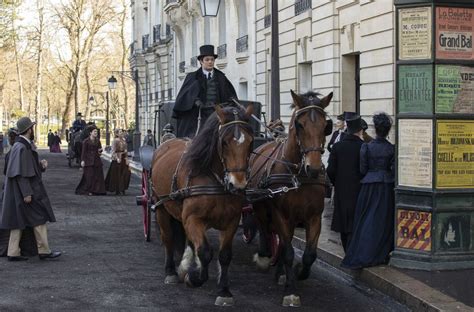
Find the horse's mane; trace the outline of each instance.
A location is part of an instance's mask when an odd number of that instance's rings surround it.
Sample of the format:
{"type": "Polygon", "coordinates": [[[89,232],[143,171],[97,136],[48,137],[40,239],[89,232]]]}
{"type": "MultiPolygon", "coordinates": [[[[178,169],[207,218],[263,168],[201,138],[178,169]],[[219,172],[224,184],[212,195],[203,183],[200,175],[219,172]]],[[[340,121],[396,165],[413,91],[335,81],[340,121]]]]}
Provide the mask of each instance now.
{"type": "MultiPolygon", "coordinates": [[[[185,156],[185,159],[190,162],[193,176],[208,171],[211,167],[213,162],[218,155],[219,131],[220,122],[215,111],[207,120],[198,134],[193,140],[185,156]]],[[[238,116],[238,120],[248,121],[248,119],[245,115],[245,112],[242,107],[238,107],[233,105],[230,105],[223,108],[225,116],[225,123],[234,120],[233,110],[237,109],[239,113],[238,116]]],[[[224,137],[228,131],[234,128],[230,126],[222,130],[225,131],[220,135],[224,137]]],[[[252,128],[248,125],[247,129],[252,133],[252,128]]]]}

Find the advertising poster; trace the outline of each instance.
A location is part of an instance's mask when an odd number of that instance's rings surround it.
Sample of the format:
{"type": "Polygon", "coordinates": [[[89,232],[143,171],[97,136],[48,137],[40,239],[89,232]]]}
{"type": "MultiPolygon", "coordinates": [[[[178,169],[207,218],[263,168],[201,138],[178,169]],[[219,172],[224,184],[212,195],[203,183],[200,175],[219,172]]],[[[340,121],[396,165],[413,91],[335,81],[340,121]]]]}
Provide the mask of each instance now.
{"type": "Polygon", "coordinates": [[[397,247],[425,251],[431,251],[431,213],[411,210],[398,209],[397,214],[397,247]]]}
{"type": "Polygon", "coordinates": [[[439,59],[451,59],[474,60],[473,40],[474,20],[474,9],[468,8],[442,7],[436,7],[436,57],[439,59]]]}
{"type": "Polygon", "coordinates": [[[431,7],[422,7],[420,8],[399,9],[399,59],[402,60],[425,59],[431,59],[431,7]]]}
{"type": "Polygon", "coordinates": [[[436,184],[437,188],[474,188],[474,120],[443,120],[437,122],[436,166],[436,184]]]}
{"type": "Polygon", "coordinates": [[[432,188],[432,146],[433,142],[432,127],[432,120],[408,119],[400,119],[399,123],[398,162],[398,185],[405,186],[432,188]]]}
{"type": "Polygon", "coordinates": [[[414,65],[404,66],[399,66],[398,85],[398,102],[399,112],[404,113],[404,112],[423,113],[432,113],[432,95],[433,67],[430,65],[414,65]]]}
{"type": "Polygon", "coordinates": [[[474,67],[455,65],[436,65],[436,79],[435,83],[436,95],[436,113],[474,113],[474,67]]]}

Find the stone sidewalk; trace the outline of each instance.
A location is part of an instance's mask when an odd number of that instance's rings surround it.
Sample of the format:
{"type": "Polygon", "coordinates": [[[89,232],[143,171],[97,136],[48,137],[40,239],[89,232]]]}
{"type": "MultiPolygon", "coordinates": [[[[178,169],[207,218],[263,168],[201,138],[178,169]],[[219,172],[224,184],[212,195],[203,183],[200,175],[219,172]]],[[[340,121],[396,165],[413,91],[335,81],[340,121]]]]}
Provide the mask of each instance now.
{"type": "MultiPolygon", "coordinates": [[[[338,233],[332,232],[330,228],[333,211],[331,201],[327,198],[322,221],[322,229],[318,246],[318,259],[337,270],[345,278],[353,282],[355,287],[360,284],[379,291],[391,297],[415,311],[474,311],[474,288],[472,284],[474,277],[474,270],[431,272],[399,269],[387,265],[368,268],[360,270],[349,270],[339,267],[344,254],[338,233]]],[[[297,228],[293,245],[301,251],[305,249],[305,231],[297,228]]],[[[130,159],[130,166],[134,174],[141,176],[142,167],[140,163],[130,159]]],[[[103,158],[110,159],[110,154],[104,153],[103,158]]]]}

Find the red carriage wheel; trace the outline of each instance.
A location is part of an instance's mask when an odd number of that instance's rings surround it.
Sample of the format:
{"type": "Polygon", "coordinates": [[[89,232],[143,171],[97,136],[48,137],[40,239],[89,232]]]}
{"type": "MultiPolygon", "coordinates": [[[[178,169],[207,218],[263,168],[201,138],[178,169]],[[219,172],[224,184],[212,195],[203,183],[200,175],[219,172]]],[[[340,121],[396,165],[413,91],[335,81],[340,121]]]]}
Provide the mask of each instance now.
{"type": "Polygon", "coordinates": [[[150,237],[151,231],[151,206],[150,208],[151,203],[150,198],[151,194],[150,189],[150,184],[148,172],[147,170],[143,169],[142,174],[142,191],[141,204],[143,212],[143,219],[144,233],[145,239],[148,243],[152,237],[150,237]]]}

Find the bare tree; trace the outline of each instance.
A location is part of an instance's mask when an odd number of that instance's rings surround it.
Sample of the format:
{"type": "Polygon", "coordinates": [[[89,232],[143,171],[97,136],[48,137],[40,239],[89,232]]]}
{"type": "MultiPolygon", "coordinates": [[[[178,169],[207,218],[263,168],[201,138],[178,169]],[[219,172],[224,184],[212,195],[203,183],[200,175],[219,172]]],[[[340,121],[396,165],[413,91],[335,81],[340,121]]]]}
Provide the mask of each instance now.
{"type": "Polygon", "coordinates": [[[35,121],[36,119],[35,134],[36,132],[39,140],[40,137],[40,127],[42,118],[41,113],[41,93],[42,89],[43,67],[43,46],[44,30],[45,26],[44,21],[44,5],[43,0],[37,0],[38,21],[38,25],[36,35],[37,44],[36,67],[36,84],[35,107],[35,121]]]}

